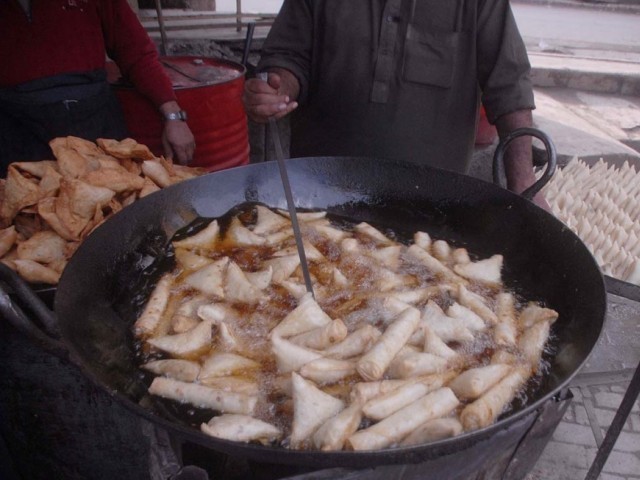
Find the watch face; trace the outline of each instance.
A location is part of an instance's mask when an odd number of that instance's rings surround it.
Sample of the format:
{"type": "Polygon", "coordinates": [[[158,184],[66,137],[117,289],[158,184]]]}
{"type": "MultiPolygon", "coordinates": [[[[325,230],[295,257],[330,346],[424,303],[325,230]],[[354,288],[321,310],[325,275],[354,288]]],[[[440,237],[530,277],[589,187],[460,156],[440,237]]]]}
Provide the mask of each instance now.
{"type": "Polygon", "coordinates": [[[187,115],[185,111],[181,111],[177,112],[171,113],[165,115],[166,120],[181,120],[186,121],[187,119],[187,115]]]}

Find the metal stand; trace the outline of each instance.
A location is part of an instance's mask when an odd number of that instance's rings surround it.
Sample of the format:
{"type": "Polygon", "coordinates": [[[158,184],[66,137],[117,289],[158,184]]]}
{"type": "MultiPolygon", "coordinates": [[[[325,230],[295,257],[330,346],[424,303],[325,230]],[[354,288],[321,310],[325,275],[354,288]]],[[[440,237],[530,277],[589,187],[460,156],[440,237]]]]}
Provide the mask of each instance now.
{"type": "MultiPolygon", "coordinates": [[[[619,437],[624,425],[631,413],[634,404],[640,394],[640,363],[636,369],[628,388],[610,426],[607,431],[604,439],[599,447],[595,458],[584,480],[597,480],[611,453],[619,437]]],[[[621,296],[633,301],[640,302],[640,287],[606,276],[605,277],[606,287],[608,292],[615,295],[621,296]]],[[[612,376],[615,375],[620,372],[612,372],[612,376]]]]}
{"type": "Polygon", "coordinates": [[[623,427],[631,412],[632,408],[640,393],[640,364],[639,364],[629,386],[601,445],[592,464],[590,469],[587,474],[586,480],[597,480],[621,432],[623,427]]]}

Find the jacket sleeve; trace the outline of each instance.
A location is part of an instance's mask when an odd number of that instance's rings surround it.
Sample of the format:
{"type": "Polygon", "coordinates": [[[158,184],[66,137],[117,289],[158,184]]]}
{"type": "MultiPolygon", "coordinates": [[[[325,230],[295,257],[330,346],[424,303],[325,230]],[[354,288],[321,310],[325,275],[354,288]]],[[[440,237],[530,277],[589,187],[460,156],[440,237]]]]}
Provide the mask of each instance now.
{"type": "Polygon", "coordinates": [[[159,61],[157,49],[132,10],[126,0],[101,0],[101,11],[102,25],[107,53],[117,64],[123,76],[133,83],[137,90],[148,98],[157,106],[176,99],[171,82],[159,61]]]}
{"type": "Polygon", "coordinates": [[[525,46],[507,0],[480,0],[478,14],[477,49],[478,78],[482,92],[482,101],[487,113],[488,118],[493,124],[500,116],[519,110],[535,108],[533,90],[530,75],[530,65],[525,46]]]}
{"type": "Polygon", "coordinates": [[[297,102],[303,104],[308,94],[311,71],[314,29],[313,14],[310,0],[285,0],[263,46],[261,58],[257,70],[265,70],[275,67],[287,69],[295,75],[300,85],[300,94],[297,102]]]}

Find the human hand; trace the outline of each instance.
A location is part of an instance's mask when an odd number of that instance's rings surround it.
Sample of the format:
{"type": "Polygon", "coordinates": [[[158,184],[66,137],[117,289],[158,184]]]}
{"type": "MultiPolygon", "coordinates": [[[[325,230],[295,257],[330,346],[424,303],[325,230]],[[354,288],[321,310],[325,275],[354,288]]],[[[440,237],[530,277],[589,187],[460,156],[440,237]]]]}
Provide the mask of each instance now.
{"type": "Polygon", "coordinates": [[[179,120],[169,120],[165,122],[162,136],[162,140],[165,158],[171,158],[178,163],[182,165],[187,165],[192,161],[195,149],[195,140],[193,135],[186,122],[179,120]]]}
{"type": "Polygon", "coordinates": [[[299,84],[295,76],[286,70],[279,68],[277,72],[270,72],[268,75],[268,82],[257,78],[246,80],[243,100],[248,117],[254,121],[260,123],[265,123],[272,117],[277,120],[287,115],[298,107],[298,103],[295,100],[299,93],[299,84]]]}

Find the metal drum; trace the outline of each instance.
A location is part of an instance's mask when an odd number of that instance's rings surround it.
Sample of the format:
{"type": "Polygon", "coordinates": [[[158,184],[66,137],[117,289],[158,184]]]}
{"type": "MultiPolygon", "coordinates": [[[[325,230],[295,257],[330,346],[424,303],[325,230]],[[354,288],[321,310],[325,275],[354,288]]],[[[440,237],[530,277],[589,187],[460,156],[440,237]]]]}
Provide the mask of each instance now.
{"type": "MultiPolygon", "coordinates": [[[[238,63],[220,59],[185,56],[178,57],[161,57],[160,60],[173,85],[179,105],[189,114],[187,122],[195,137],[196,147],[193,166],[203,167],[210,171],[216,171],[249,163],[249,145],[247,120],[241,98],[244,86],[245,67],[238,63]]],[[[107,66],[109,80],[121,104],[129,134],[138,142],[146,145],[157,155],[163,154],[161,137],[163,125],[161,117],[156,107],[122,78],[117,67],[112,61],[107,66]]]]}

